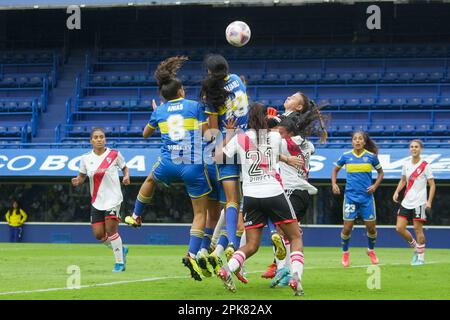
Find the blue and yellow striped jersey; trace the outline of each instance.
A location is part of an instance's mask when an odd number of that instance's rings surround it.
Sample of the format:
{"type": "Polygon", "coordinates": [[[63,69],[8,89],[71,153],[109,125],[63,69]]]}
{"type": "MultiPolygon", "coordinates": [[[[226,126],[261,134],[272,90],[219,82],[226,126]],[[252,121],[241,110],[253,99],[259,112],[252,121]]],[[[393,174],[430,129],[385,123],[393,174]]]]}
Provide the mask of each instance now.
{"type": "Polygon", "coordinates": [[[209,108],[207,108],[206,113],[209,114],[218,114],[218,120],[219,130],[224,134],[226,133],[226,129],[224,125],[223,126],[223,121],[227,122],[233,115],[236,119],[236,126],[246,131],[248,120],[249,104],[245,86],[240,77],[235,74],[231,74],[227,76],[225,89],[233,94],[227,100],[224,106],[220,107],[216,113],[209,108]]]}
{"type": "Polygon", "coordinates": [[[352,150],[343,154],[336,163],[336,167],[342,168],[345,164],[347,173],[345,193],[347,197],[356,202],[363,202],[369,200],[367,199],[373,196],[367,192],[367,188],[372,185],[372,168],[381,169],[381,166],[377,156],[365,149],[359,156],[352,150]]]}
{"type": "Polygon", "coordinates": [[[190,161],[194,162],[202,161],[202,133],[200,129],[202,124],[206,123],[206,117],[203,105],[196,101],[179,98],[180,99],[171,100],[156,108],[149,121],[148,126],[154,129],[159,127],[161,134],[161,140],[163,144],[161,151],[162,157],[173,161],[183,159],[183,162],[190,161]]]}

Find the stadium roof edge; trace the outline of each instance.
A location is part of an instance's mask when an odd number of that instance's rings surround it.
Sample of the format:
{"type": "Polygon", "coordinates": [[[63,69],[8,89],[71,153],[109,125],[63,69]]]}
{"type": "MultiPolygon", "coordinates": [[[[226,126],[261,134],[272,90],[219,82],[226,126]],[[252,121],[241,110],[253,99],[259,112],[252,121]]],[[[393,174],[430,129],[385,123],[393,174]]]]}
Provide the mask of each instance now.
{"type": "MultiPolygon", "coordinates": [[[[191,5],[231,6],[250,6],[299,5],[327,3],[354,4],[360,2],[367,2],[367,0],[50,0],[15,0],[13,3],[9,0],[0,0],[0,10],[17,10],[21,9],[25,10],[48,9],[61,9],[69,7],[71,5],[76,5],[82,8],[101,8],[124,7],[164,6],[191,5]]],[[[379,0],[376,2],[411,3],[417,2],[413,0],[379,0]]],[[[441,0],[441,2],[450,2],[450,0],[441,0]]]]}

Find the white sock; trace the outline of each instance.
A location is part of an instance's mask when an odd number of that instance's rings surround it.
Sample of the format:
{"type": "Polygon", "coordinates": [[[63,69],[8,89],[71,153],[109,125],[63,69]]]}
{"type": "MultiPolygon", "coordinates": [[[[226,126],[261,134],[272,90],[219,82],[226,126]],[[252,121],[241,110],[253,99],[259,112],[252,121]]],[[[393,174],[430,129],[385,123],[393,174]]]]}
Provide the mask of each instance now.
{"type": "Polygon", "coordinates": [[[242,265],[243,265],[246,258],[245,254],[241,251],[236,251],[233,255],[233,257],[229,260],[228,265],[229,269],[231,272],[235,272],[240,269],[242,265]]]}
{"type": "Polygon", "coordinates": [[[424,261],[425,248],[425,244],[419,245],[418,243],[416,246],[416,251],[418,255],[418,260],[424,261]]]}
{"type": "Polygon", "coordinates": [[[304,265],[304,256],[302,252],[298,251],[293,251],[290,256],[291,260],[291,266],[292,274],[298,273],[297,274],[298,276],[301,281],[304,265]]]}
{"type": "Polygon", "coordinates": [[[123,264],[124,263],[123,258],[123,247],[122,240],[119,234],[118,233],[114,233],[116,234],[110,236],[108,239],[112,247],[116,262],[117,263],[123,264]]]}
{"type": "Polygon", "coordinates": [[[201,248],[199,252],[201,253],[199,254],[206,255],[207,257],[208,253],[208,250],[204,248],[201,248]]]}
{"type": "Polygon", "coordinates": [[[290,243],[287,239],[283,238],[284,244],[285,242],[286,252],[286,259],[285,257],[286,263],[285,261],[287,267],[288,265],[290,269],[290,271],[292,274],[291,261],[290,255],[291,253],[290,243]]]}
{"type": "Polygon", "coordinates": [[[215,227],[211,242],[211,245],[214,246],[216,245],[221,233],[222,228],[225,224],[225,212],[222,208],[219,219],[215,227]]]}
{"type": "Polygon", "coordinates": [[[106,238],[103,242],[104,245],[111,249],[112,249],[111,243],[108,236],[106,234],[105,238],[106,238]]]}

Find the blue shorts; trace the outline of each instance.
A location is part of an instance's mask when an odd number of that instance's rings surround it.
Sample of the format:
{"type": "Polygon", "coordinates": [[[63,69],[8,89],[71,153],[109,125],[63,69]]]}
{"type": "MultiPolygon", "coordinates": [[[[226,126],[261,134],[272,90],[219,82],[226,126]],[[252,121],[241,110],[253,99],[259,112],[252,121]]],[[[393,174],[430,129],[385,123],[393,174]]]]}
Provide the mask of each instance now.
{"type": "Polygon", "coordinates": [[[356,219],[359,213],[364,221],[376,221],[376,213],[375,202],[373,196],[368,198],[367,201],[361,202],[357,202],[353,201],[346,196],[343,205],[343,217],[344,221],[352,221],[356,219]]]}
{"type": "Polygon", "coordinates": [[[217,164],[218,172],[218,179],[219,181],[226,180],[238,180],[240,175],[240,165],[234,164],[217,164]]]}
{"type": "Polygon", "coordinates": [[[166,186],[170,186],[171,183],[180,181],[184,182],[187,192],[191,198],[199,198],[209,194],[212,190],[212,188],[204,164],[175,164],[169,159],[160,158],[154,166],[152,170],[152,174],[156,181],[163,182],[166,186]]]}
{"type": "Polygon", "coordinates": [[[218,201],[222,203],[226,203],[226,198],[224,190],[220,181],[218,181],[218,170],[216,165],[214,164],[210,164],[212,165],[207,165],[207,170],[209,179],[211,183],[212,189],[211,193],[207,194],[209,199],[218,201]]]}

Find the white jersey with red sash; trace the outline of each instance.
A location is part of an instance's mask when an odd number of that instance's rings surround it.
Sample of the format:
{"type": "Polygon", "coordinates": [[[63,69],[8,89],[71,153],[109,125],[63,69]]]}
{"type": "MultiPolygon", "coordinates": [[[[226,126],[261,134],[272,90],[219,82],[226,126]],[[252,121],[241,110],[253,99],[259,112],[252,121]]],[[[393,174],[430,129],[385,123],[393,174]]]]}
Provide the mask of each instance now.
{"type": "Polygon", "coordinates": [[[414,209],[427,203],[427,180],[434,178],[430,167],[426,161],[420,161],[414,165],[410,159],[404,163],[402,170],[402,175],[406,177],[407,184],[405,192],[404,198],[401,204],[404,208],[409,209],[414,209]]]}
{"type": "Polygon", "coordinates": [[[98,210],[108,210],[121,204],[123,200],[120,183],[118,169],[123,169],[125,166],[125,162],[124,158],[119,151],[106,148],[106,150],[102,155],[98,156],[92,151],[83,155],[80,162],[79,172],[88,176],[90,184],[90,190],[92,198],[92,206],[98,210]]]}
{"type": "Polygon", "coordinates": [[[281,149],[281,135],[277,132],[269,132],[265,137],[264,141],[256,142],[256,134],[254,130],[249,131],[235,135],[223,149],[224,154],[229,157],[238,154],[241,164],[243,184],[243,195],[255,198],[265,198],[272,197],[285,193],[279,172],[279,157],[281,149]]]}
{"type": "Polygon", "coordinates": [[[315,151],[314,145],[300,136],[295,136],[291,138],[282,139],[282,154],[288,156],[295,156],[301,158],[305,164],[299,168],[291,166],[284,162],[280,162],[280,167],[281,175],[285,189],[294,190],[306,190],[311,194],[316,194],[317,190],[315,187],[308,183],[310,164],[310,157],[315,151]]]}

